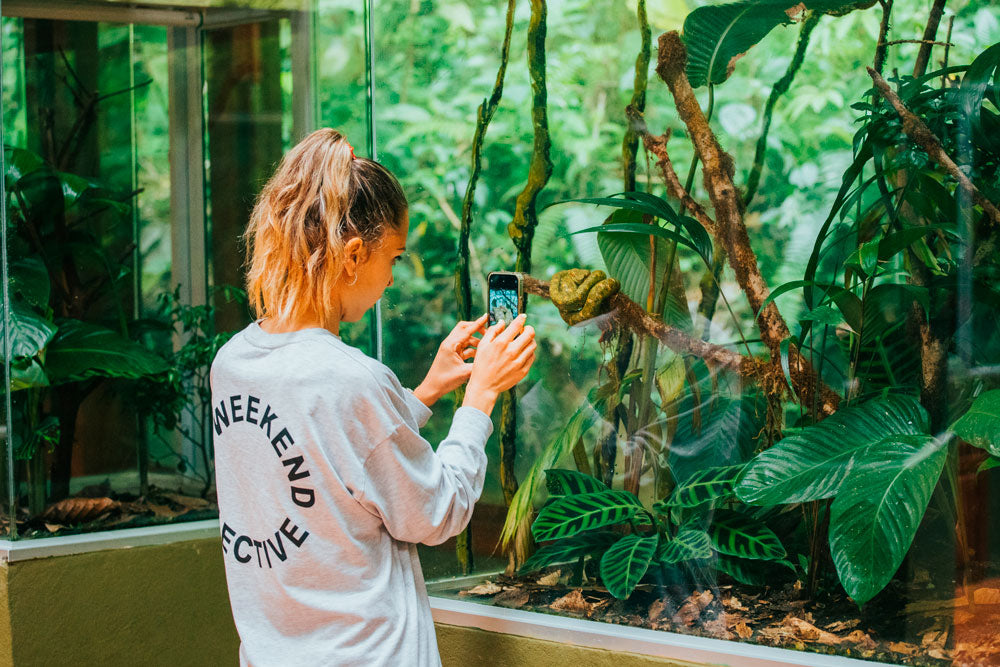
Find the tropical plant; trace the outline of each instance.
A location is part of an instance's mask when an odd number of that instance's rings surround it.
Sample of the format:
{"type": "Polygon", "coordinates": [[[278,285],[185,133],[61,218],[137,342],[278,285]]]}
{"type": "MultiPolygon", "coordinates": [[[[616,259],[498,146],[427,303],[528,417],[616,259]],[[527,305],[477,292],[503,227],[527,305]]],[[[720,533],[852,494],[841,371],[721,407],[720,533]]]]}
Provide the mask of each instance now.
{"type": "Polygon", "coordinates": [[[767,525],[734,502],[733,483],[743,466],[726,466],[704,469],[674,489],[672,494],[646,509],[635,495],[627,491],[613,490],[596,478],[572,470],[552,469],[544,471],[550,500],[539,512],[531,528],[534,539],[543,544],[521,567],[523,573],[558,563],[574,563],[581,574],[588,558],[597,564],[601,580],[610,593],[621,600],[627,598],[644,578],[657,582],[665,579],[665,571],[699,563],[711,559],[718,559],[718,567],[743,580],[750,561],[784,561],[787,552],[778,537],[767,525]],[[716,503],[732,504],[731,508],[716,509],[716,503]]]}
{"type": "Polygon", "coordinates": [[[46,452],[55,452],[51,497],[56,500],[68,494],[69,471],[77,412],[82,402],[102,378],[135,379],[161,377],[167,370],[165,359],[129,337],[131,320],[123,296],[134,243],[112,255],[113,246],[107,240],[115,226],[127,224],[132,192],[122,192],[95,180],[59,171],[36,154],[21,148],[5,147],[8,223],[14,232],[9,242],[15,258],[9,266],[10,308],[5,315],[11,368],[10,384],[17,425],[13,438],[15,459],[28,461],[29,509],[33,514],[41,511],[46,500],[46,452]],[[94,310],[106,313],[108,326],[93,317],[94,310]]]}

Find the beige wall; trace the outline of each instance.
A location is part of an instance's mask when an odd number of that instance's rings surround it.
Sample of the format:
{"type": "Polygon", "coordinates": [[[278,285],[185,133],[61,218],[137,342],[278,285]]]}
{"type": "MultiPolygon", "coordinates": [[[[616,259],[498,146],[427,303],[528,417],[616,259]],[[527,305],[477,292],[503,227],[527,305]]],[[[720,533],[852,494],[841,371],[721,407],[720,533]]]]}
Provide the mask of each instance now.
{"type": "Polygon", "coordinates": [[[225,586],[222,556],[218,538],[151,546],[119,549],[9,563],[3,572],[0,595],[5,587],[9,622],[0,627],[0,646],[11,646],[11,651],[0,653],[0,665],[99,665],[106,667],[117,665],[237,665],[238,638],[233,624],[225,586]]]}
{"type": "MultiPolygon", "coordinates": [[[[233,624],[226,590],[219,538],[162,544],[0,564],[0,667],[64,666],[212,666],[237,665],[238,638],[233,624]]],[[[570,667],[644,667],[648,665],[687,665],[637,655],[569,645],[438,623],[437,632],[444,667],[475,665],[570,667]]]]}

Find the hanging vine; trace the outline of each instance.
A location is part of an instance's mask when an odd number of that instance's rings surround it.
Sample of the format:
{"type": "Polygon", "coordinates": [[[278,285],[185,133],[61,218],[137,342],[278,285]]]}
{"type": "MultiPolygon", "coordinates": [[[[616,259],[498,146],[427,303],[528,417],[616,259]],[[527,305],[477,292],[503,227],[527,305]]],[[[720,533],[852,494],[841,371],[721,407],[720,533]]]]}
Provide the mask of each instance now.
{"type": "MultiPolygon", "coordinates": [[[[471,148],[471,165],[470,178],[463,200],[455,277],[456,300],[459,320],[473,320],[469,260],[470,254],[469,245],[475,193],[482,166],[482,149],[486,133],[501,100],[506,69],[508,63],[516,0],[508,0],[504,38],[501,50],[500,64],[495,83],[489,98],[484,100],[477,110],[477,121],[471,148]]],[[[458,537],[456,543],[456,554],[463,575],[470,573],[474,566],[472,547],[472,523],[458,537]]],[[[464,394],[464,387],[458,389],[456,405],[461,405],[464,394]]]]}
{"type": "MultiPolygon", "coordinates": [[[[531,11],[527,36],[527,54],[532,93],[532,120],[534,132],[533,148],[526,185],[516,200],[514,218],[508,226],[508,232],[517,250],[516,270],[523,273],[531,272],[531,251],[534,232],[538,222],[536,204],[538,195],[548,182],[552,171],[547,111],[545,48],[547,0],[531,0],[531,11]]],[[[501,403],[500,442],[500,481],[505,503],[509,507],[518,486],[514,471],[517,425],[516,388],[504,393],[501,403]]],[[[526,534],[515,539],[515,548],[511,553],[510,569],[527,550],[531,535],[526,534]]]]}

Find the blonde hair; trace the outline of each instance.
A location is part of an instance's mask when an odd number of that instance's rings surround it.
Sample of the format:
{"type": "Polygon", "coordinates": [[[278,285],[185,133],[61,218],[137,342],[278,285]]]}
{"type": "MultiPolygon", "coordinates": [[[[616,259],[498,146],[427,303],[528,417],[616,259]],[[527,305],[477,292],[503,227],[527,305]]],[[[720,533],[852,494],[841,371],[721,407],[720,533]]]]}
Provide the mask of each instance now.
{"type": "Polygon", "coordinates": [[[335,130],[325,128],[313,132],[288,152],[259,195],[244,236],[247,249],[247,289],[250,305],[256,316],[289,322],[304,314],[316,313],[325,324],[330,316],[331,296],[341,277],[344,244],[358,236],[367,244],[379,244],[388,228],[401,229],[406,216],[407,202],[398,181],[385,167],[374,161],[354,156],[352,148],[343,135],[335,130]]]}

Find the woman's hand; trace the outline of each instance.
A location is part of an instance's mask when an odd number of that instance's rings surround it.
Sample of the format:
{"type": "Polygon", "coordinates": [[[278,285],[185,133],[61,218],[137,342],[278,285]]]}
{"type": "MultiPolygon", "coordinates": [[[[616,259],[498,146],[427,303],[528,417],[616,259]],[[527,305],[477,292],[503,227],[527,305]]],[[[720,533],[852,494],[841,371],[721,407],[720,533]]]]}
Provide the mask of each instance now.
{"type": "Polygon", "coordinates": [[[475,333],[486,334],[485,326],[487,314],[474,321],[460,321],[439,346],[436,356],[424,381],[414,390],[414,394],[428,407],[432,405],[442,396],[454,390],[466,382],[470,376],[474,366],[466,361],[474,358],[481,339],[473,337],[475,333]]]}
{"type": "Polygon", "coordinates": [[[524,326],[526,316],[522,313],[507,326],[502,321],[488,329],[479,343],[463,405],[474,407],[489,415],[500,393],[513,387],[525,377],[534,361],[536,345],[534,329],[530,326],[524,326]]]}

